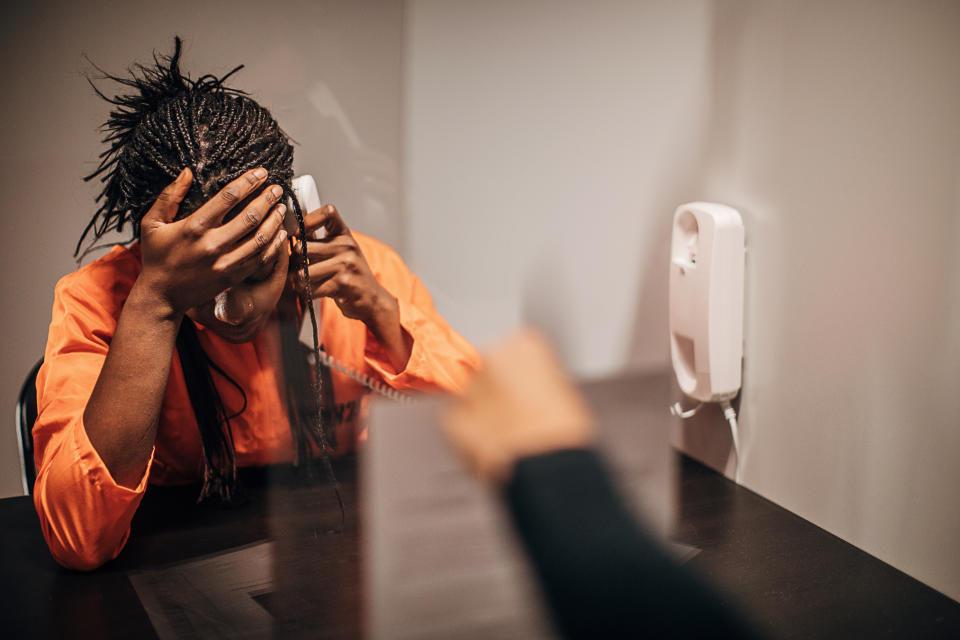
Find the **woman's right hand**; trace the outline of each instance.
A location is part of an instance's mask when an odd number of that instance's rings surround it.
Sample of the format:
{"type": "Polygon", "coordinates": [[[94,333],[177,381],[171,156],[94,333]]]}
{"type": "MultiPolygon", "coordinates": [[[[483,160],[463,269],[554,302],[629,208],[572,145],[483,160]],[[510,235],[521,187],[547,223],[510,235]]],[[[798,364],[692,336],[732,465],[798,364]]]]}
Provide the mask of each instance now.
{"type": "Polygon", "coordinates": [[[227,223],[223,223],[224,217],[259,188],[267,176],[267,170],[259,168],[247,172],[230,183],[193,213],[179,221],[175,219],[180,205],[192,182],[192,172],[185,168],[173,183],[167,186],[141,220],[140,240],[143,266],[137,283],[147,288],[152,299],[163,306],[163,313],[172,317],[180,316],[189,309],[209,301],[222,291],[241,282],[273,259],[287,235],[282,228],[286,206],[279,202],[284,192],[278,184],[266,188],[227,223]]]}

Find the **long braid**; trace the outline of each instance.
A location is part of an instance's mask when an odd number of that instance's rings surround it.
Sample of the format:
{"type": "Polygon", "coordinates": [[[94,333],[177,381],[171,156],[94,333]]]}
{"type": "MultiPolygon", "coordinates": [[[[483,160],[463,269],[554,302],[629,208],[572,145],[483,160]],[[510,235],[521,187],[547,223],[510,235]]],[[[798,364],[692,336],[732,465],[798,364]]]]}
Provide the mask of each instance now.
{"type": "MultiPolygon", "coordinates": [[[[239,497],[236,456],[230,424],[230,419],[221,397],[216,391],[212,376],[214,368],[223,375],[223,371],[209,360],[201,346],[192,320],[184,318],[179,329],[176,345],[191,405],[200,428],[204,460],[203,485],[198,501],[215,496],[225,502],[232,502],[239,497]],[[201,425],[223,425],[223,428],[209,429],[201,425]],[[191,389],[204,389],[207,393],[192,393],[191,389]]],[[[227,380],[239,389],[246,405],[246,393],[227,375],[227,380]]]]}
{"type": "Polygon", "coordinates": [[[289,186],[287,190],[294,210],[299,231],[300,248],[298,268],[302,277],[303,294],[301,300],[301,304],[306,307],[312,325],[313,348],[314,356],[311,397],[316,398],[316,409],[314,413],[315,425],[313,432],[318,439],[324,467],[328,477],[334,488],[341,514],[341,526],[344,520],[344,508],[339,486],[335,477],[327,450],[327,439],[322,418],[321,403],[322,383],[322,364],[319,355],[319,330],[317,317],[312,302],[312,290],[309,277],[307,256],[306,233],[303,214],[299,201],[289,186]]]}
{"type": "MultiPolygon", "coordinates": [[[[194,180],[180,207],[178,219],[190,214],[227,184],[258,165],[268,170],[267,182],[281,185],[292,201],[300,230],[301,250],[300,270],[307,275],[303,213],[291,187],[293,151],[290,141],[267,110],[250,99],[245,92],[224,86],[224,81],[243,66],[239,66],[222,77],[206,74],[195,80],[181,74],[179,67],[182,42],[176,37],[174,54],[169,57],[154,55],[154,66],[134,65],[128,78],[111,75],[98,68],[104,79],[114,80],[132,92],[109,98],[94,86],[95,92],[114,106],[103,129],[108,147],[100,156],[98,169],[83,179],[99,178],[104,185],[96,200],[100,205],[80,237],[75,256],[89,235],[91,246],[108,231],[120,231],[130,223],[134,238],[139,238],[141,220],[165,186],[187,166],[193,170],[194,180]]],[[[191,319],[184,319],[176,343],[189,397],[200,430],[203,449],[203,487],[200,500],[212,495],[228,501],[238,496],[236,457],[230,421],[247,406],[244,390],[204,353],[191,319]],[[241,391],[244,407],[230,415],[214,383],[213,371],[241,391]]],[[[287,393],[296,463],[308,469],[314,442],[321,455],[326,474],[336,492],[343,519],[343,504],[328,453],[329,435],[322,414],[323,371],[316,334],[317,327],[308,286],[299,306],[308,310],[314,330],[314,367],[311,375],[291,375],[287,393]],[[304,408],[295,397],[312,399],[304,408]]],[[[310,371],[293,327],[299,327],[299,314],[280,314],[285,370],[303,373],[310,371]]]]}

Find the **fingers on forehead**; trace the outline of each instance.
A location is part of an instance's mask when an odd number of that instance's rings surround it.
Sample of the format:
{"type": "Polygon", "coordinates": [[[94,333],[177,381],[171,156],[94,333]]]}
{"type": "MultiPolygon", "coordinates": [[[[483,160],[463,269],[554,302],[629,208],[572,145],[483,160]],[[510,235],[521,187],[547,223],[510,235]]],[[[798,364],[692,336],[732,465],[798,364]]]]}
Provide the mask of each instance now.
{"type": "MultiPolygon", "coordinates": [[[[257,230],[262,225],[267,225],[270,239],[283,222],[285,206],[278,202],[282,197],[282,188],[277,185],[271,185],[237,207],[235,215],[216,230],[224,243],[238,242],[242,241],[257,230]]],[[[254,240],[258,237],[254,235],[250,240],[254,240]]]]}
{"type": "Polygon", "coordinates": [[[204,221],[215,225],[220,224],[227,213],[236,208],[262,187],[267,174],[266,170],[258,168],[246,172],[223,187],[216,195],[201,206],[196,213],[204,221]]]}

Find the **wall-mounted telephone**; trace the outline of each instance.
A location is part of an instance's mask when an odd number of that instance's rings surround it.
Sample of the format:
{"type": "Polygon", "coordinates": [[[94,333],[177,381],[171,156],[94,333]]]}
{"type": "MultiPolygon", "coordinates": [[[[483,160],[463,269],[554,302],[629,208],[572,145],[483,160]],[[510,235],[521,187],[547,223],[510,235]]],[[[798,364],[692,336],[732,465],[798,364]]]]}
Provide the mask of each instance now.
{"type": "Polygon", "coordinates": [[[670,334],[672,361],[679,386],[686,395],[702,402],[717,402],[733,398],[740,389],[743,331],[744,253],[744,228],[739,212],[724,204],[694,202],[679,206],[674,215],[672,239],[669,292],[670,334]]]}
{"type": "Polygon", "coordinates": [[[743,311],[745,255],[744,228],[740,213],[726,205],[704,202],[692,202],[676,208],[673,220],[669,290],[669,313],[671,357],[678,384],[685,395],[700,401],[694,409],[684,410],[678,402],[670,410],[682,419],[692,417],[706,402],[719,402],[730,428],[737,464],[735,479],[740,481],[741,463],[737,416],[730,402],[740,389],[743,346],[743,311]]]}
{"type": "MultiPolygon", "coordinates": [[[[317,343],[321,345],[319,351],[321,362],[328,367],[341,373],[377,393],[396,401],[409,401],[409,396],[387,386],[358,371],[339,362],[326,353],[322,346],[322,299],[314,299],[312,303],[317,323],[317,343]]],[[[303,175],[294,179],[291,185],[304,215],[320,208],[322,204],[316,182],[311,175],[303,175]]],[[[313,336],[313,326],[308,316],[304,317],[299,337],[300,341],[312,350],[314,345],[313,336]]],[[[285,217],[285,226],[290,236],[299,235],[299,228],[292,204],[289,200],[285,217]]],[[[313,232],[312,240],[322,240],[326,234],[326,229],[322,228],[313,232]]]]}

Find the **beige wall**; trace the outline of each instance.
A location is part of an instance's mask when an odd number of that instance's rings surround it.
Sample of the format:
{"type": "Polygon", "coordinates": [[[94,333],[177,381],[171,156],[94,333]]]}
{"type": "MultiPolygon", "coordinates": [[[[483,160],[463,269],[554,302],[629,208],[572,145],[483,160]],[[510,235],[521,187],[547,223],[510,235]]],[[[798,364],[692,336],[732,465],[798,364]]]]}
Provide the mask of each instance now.
{"type": "MultiPolygon", "coordinates": [[[[745,217],[748,247],[741,469],[743,484],[953,597],[960,598],[960,565],[952,551],[960,534],[960,428],[960,333],[960,262],[954,254],[960,235],[960,6],[951,2],[649,2],[557,3],[543,1],[460,3],[414,0],[408,4],[404,163],[409,257],[435,292],[440,308],[472,339],[483,344],[528,317],[546,322],[575,370],[588,374],[667,363],[666,317],[667,239],[671,212],[683,200],[714,199],[738,207],[745,217]]],[[[732,474],[734,465],[727,428],[715,410],[675,434],[678,446],[732,474]]]]}
{"type": "MultiPolygon", "coordinates": [[[[960,261],[956,258],[960,221],[960,3],[911,2],[722,2],[711,27],[711,121],[700,197],[728,202],[744,212],[748,244],[744,387],[741,411],[743,454],[741,478],[747,486],[956,599],[960,599],[960,564],[952,550],[960,536],[960,394],[960,261]]],[[[703,429],[703,423],[686,425],[678,440],[682,447],[718,467],[734,469],[724,428],[703,429]]]]}
{"type": "Polygon", "coordinates": [[[660,215],[691,192],[699,150],[703,104],[707,97],[708,5],[692,2],[632,2],[579,3],[542,1],[463,3],[416,1],[407,4],[404,158],[408,255],[454,325],[481,346],[527,317],[549,322],[575,370],[588,375],[635,364],[663,365],[666,361],[666,243],[670,217],[660,215]]]}
{"type": "Polygon", "coordinates": [[[107,70],[118,73],[135,61],[147,61],[153,50],[170,53],[174,33],[185,39],[184,68],[196,75],[209,72],[223,73],[242,63],[247,65],[235,82],[268,107],[287,132],[300,143],[295,152],[295,169],[316,175],[323,199],[336,202],[350,225],[397,246],[400,240],[399,192],[401,51],[403,8],[399,0],[357,3],[303,0],[270,3],[230,0],[195,2],[176,0],[159,3],[108,2],[4,3],[0,16],[5,35],[0,41],[0,56],[7,71],[2,102],[2,222],[2,326],[7,337],[0,383],[0,415],[9,416],[0,435],[0,497],[22,493],[13,420],[17,392],[29,367],[42,355],[56,280],[76,267],[71,255],[80,233],[94,210],[95,187],[79,179],[93,169],[101,147],[96,129],[106,117],[108,105],[95,96],[80,72],[91,69],[82,53],[107,70]]]}

